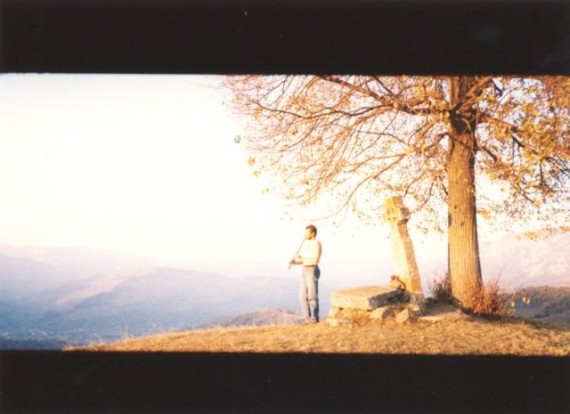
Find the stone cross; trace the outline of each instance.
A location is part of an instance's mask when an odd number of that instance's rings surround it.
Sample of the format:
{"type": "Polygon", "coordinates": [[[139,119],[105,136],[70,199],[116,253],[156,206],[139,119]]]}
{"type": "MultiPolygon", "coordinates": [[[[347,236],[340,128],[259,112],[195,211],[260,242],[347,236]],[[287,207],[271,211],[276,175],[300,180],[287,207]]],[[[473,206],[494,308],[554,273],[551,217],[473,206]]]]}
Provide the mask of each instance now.
{"type": "Polygon", "coordinates": [[[397,275],[406,286],[407,290],[415,294],[422,296],[422,288],[416,260],[412,242],[407,229],[407,222],[410,216],[409,210],[404,204],[401,196],[387,198],[385,204],[386,208],[384,218],[390,225],[390,234],[392,245],[392,250],[395,263],[395,267],[397,275]]]}

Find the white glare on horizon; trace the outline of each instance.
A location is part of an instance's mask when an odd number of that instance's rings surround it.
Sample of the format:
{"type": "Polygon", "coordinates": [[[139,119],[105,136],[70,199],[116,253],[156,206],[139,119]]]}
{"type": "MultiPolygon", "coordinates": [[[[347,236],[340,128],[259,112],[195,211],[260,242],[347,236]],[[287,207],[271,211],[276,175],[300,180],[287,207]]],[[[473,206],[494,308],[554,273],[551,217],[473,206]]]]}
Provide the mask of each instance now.
{"type": "MultiPolygon", "coordinates": [[[[36,75],[0,75],[0,190],[3,198],[0,207],[0,244],[46,246],[83,246],[159,258],[180,264],[224,268],[237,273],[255,272],[254,267],[261,262],[270,271],[281,268],[286,275],[286,264],[304,233],[304,218],[291,219],[283,212],[283,201],[270,195],[261,195],[261,186],[247,166],[248,155],[239,140],[241,126],[222,102],[229,99],[218,86],[215,76],[36,75]]],[[[336,228],[326,223],[317,223],[325,245],[324,261],[329,261],[340,272],[352,262],[371,263],[390,260],[388,229],[347,226],[336,228]]],[[[434,255],[434,244],[419,241],[420,255],[434,255]]],[[[374,269],[373,273],[390,273],[392,269],[374,269]]]]}

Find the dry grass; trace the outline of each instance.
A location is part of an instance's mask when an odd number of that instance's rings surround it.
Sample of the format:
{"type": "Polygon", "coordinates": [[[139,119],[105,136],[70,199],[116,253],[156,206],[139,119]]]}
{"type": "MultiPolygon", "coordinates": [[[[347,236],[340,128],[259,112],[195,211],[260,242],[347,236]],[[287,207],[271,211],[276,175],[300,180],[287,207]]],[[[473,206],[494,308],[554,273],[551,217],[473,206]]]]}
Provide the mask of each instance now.
{"type": "MultiPolygon", "coordinates": [[[[498,320],[509,316],[513,316],[513,309],[508,306],[509,301],[513,298],[506,298],[505,293],[501,287],[499,281],[499,277],[483,285],[481,291],[472,299],[472,308],[468,311],[473,314],[487,319],[498,320]]],[[[434,302],[438,303],[453,304],[455,301],[452,294],[451,280],[447,272],[443,277],[431,281],[429,288],[432,293],[434,302]]]]}
{"type": "Polygon", "coordinates": [[[492,319],[500,319],[508,316],[512,316],[512,309],[509,308],[507,304],[509,300],[505,298],[505,294],[501,288],[498,279],[486,283],[473,302],[473,314],[492,319]]]}
{"type": "Polygon", "coordinates": [[[453,303],[453,299],[451,291],[451,281],[448,273],[445,273],[445,275],[438,279],[431,280],[429,284],[429,290],[431,291],[433,300],[435,302],[442,303],[446,303],[450,304],[453,303]]]}
{"type": "Polygon", "coordinates": [[[89,346],[80,350],[103,351],[197,352],[304,353],[368,353],[391,354],[504,355],[537,355],[570,356],[570,330],[569,326],[543,325],[516,320],[493,321],[448,311],[447,316],[437,322],[420,320],[401,325],[392,320],[381,322],[370,322],[356,327],[331,327],[325,323],[303,326],[285,326],[220,328],[198,331],[179,332],[133,339],[106,345],[89,346]]]}

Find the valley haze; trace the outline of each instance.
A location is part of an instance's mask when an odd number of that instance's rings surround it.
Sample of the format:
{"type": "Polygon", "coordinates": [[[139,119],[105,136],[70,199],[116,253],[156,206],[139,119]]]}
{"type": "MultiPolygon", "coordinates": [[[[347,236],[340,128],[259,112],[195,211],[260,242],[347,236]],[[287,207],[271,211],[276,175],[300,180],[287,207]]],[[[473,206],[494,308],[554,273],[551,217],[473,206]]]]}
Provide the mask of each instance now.
{"type": "MultiPolygon", "coordinates": [[[[65,345],[80,345],[107,342],[162,332],[195,329],[248,319],[238,315],[261,313],[259,317],[269,323],[287,320],[294,324],[298,307],[299,269],[272,271],[271,265],[249,264],[249,276],[232,274],[232,266],[216,270],[173,266],[157,260],[86,248],[49,248],[0,245],[0,348],[60,348],[65,345]]],[[[510,236],[492,245],[482,244],[482,263],[485,281],[499,279],[501,286],[507,291],[536,286],[569,286],[570,260],[565,252],[570,251],[569,235],[559,234],[536,241],[510,236]]],[[[321,315],[329,313],[329,292],[343,288],[367,285],[387,285],[392,269],[392,262],[372,263],[355,273],[324,266],[320,285],[321,315]]],[[[445,268],[438,258],[418,260],[424,291],[429,295],[428,287],[431,280],[441,277],[445,268]]]]}

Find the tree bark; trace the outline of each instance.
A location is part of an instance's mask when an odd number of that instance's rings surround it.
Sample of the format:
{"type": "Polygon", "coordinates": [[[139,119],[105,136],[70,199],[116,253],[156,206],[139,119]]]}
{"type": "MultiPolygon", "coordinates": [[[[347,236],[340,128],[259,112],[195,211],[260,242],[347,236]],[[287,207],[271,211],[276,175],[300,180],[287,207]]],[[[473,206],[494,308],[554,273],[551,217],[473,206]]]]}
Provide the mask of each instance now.
{"type": "MultiPolygon", "coordinates": [[[[448,179],[448,256],[449,273],[451,284],[452,294],[461,306],[467,309],[472,309],[474,301],[482,289],[482,280],[479,251],[476,212],[475,175],[474,167],[477,148],[474,130],[476,126],[475,115],[473,109],[462,109],[455,112],[450,113],[450,135],[449,158],[446,166],[448,179]]],[[[475,79],[467,77],[452,78],[450,83],[451,103],[452,108],[465,99],[465,94],[474,85],[475,79]]]]}

